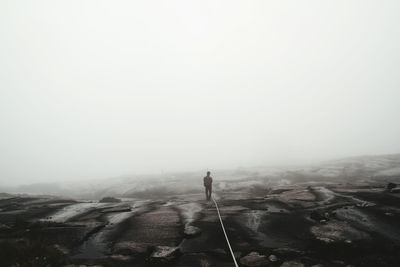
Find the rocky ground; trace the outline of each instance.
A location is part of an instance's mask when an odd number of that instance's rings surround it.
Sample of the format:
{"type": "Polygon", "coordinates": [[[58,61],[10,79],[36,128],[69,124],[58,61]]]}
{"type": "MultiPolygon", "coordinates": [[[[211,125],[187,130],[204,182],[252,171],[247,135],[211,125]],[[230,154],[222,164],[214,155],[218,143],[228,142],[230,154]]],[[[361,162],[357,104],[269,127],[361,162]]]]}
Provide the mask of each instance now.
{"type": "MultiPolygon", "coordinates": [[[[150,198],[123,198],[121,202],[115,201],[111,198],[105,201],[83,201],[45,197],[34,197],[6,195],[0,201],[0,252],[1,266],[212,266],[234,266],[213,204],[204,200],[203,193],[187,193],[168,197],[150,198]]],[[[400,194],[384,192],[384,185],[359,183],[302,182],[241,191],[219,191],[215,194],[236,259],[241,266],[315,266],[400,266],[400,194]]]]}

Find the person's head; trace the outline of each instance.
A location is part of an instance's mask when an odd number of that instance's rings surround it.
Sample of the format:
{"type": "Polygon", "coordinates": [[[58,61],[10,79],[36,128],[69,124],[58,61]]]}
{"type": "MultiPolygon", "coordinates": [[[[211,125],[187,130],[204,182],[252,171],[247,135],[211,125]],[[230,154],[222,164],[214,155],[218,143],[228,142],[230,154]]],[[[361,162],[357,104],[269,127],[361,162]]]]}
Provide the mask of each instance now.
{"type": "Polygon", "coordinates": [[[210,174],[210,171],[207,171],[207,176],[210,176],[211,172],[210,174]]]}

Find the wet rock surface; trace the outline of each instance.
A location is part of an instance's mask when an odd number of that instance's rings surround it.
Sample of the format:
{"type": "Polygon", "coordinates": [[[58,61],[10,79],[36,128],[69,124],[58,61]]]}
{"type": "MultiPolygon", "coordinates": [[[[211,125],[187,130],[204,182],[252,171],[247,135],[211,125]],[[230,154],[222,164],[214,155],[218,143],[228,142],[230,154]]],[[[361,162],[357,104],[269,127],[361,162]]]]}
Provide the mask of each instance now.
{"type": "Polygon", "coordinates": [[[272,254],[273,255],[271,255],[268,257],[269,261],[274,262],[278,261],[278,260],[277,256],[272,254]]]}
{"type": "Polygon", "coordinates": [[[154,251],[151,255],[151,258],[154,260],[166,262],[166,261],[170,261],[176,258],[180,254],[180,250],[179,247],[160,246],[156,246],[154,251]]]}
{"type": "Polygon", "coordinates": [[[277,248],[272,250],[272,251],[278,255],[279,255],[287,257],[293,256],[297,256],[305,254],[306,253],[302,251],[297,249],[289,248],[277,248]]]}
{"type": "MultiPolygon", "coordinates": [[[[231,254],[225,240],[214,205],[204,200],[201,193],[192,193],[154,199],[119,198],[121,202],[78,201],[58,198],[9,196],[0,199],[0,252],[1,266],[81,266],[234,266],[231,254]]],[[[358,184],[314,182],[290,183],[288,179],[281,185],[261,186],[251,191],[241,190],[217,192],[216,197],[235,257],[241,266],[271,266],[275,267],[330,266],[338,267],[353,266],[398,266],[400,245],[400,198],[376,184],[366,186],[364,182],[358,184]]],[[[220,184],[221,188],[229,188],[229,184],[220,184]]]]}
{"type": "Polygon", "coordinates": [[[260,254],[256,252],[252,252],[247,255],[243,257],[240,259],[240,263],[245,266],[250,267],[267,266],[268,262],[269,264],[268,258],[264,255],[260,255],[260,254]]]}
{"type": "Polygon", "coordinates": [[[184,234],[188,237],[194,237],[200,234],[201,234],[201,229],[199,227],[191,226],[192,225],[188,225],[186,226],[185,227],[184,234]]]}
{"type": "Polygon", "coordinates": [[[112,197],[105,197],[100,200],[98,201],[101,203],[120,203],[121,201],[120,199],[112,197]]]}
{"type": "Polygon", "coordinates": [[[305,267],[305,265],[300,262],[294,261],[288,261],[284,262],[281,266],[280,264],[280,267],[305,267]]]}
{"type": "Polygon", "coordinates": [[[141,243],[132,242],[128,241],[124,241],[126,242],[119,242],[114,245],[113,249],[113,253],[117,254],[128,255],[139,255],[148,253],[149,249],[149,246],[145,244],[141,243]]]}

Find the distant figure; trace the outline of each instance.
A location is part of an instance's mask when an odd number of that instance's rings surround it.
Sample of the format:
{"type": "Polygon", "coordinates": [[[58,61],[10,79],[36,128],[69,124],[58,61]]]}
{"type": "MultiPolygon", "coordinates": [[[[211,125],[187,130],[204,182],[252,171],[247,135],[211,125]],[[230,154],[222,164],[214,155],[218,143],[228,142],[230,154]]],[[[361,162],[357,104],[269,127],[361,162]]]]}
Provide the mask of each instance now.
{"type": "Polygon", "coordinates": [[[211,176],[210,177],[210,172],[208,171],[206,176],[203,178],[204,184],[205,189],[206,199],[209,200],[211,199],[212,189],[212,184],[213,180],[211,176]]]}

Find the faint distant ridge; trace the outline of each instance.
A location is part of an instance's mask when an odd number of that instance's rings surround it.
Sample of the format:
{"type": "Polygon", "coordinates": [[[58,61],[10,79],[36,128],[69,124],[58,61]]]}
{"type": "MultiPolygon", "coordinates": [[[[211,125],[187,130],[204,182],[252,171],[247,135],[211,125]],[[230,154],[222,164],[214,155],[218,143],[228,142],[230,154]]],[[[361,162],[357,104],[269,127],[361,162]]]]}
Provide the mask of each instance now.
{"type": "Polygon", "coordinates": [[[27,193],[40,194],[49,194],[58,195],[64,193],[65,193],[65,191],[61,186],[60,184],[56,183],[31,183],[33,184],[23,185],[16,187],[16,191],[22,193],[29,192],[27,193]]]}
{"type": "Polygon", "coordinates": [[[2,192],[0,192],[0,199],[5,198],[9,198],[13,197],[13,195],[8,193],[2,192]]]}
{"type": "MultiPolygon", "coordinates": [[[[240,168],[234,168],[226,170],[214,170],[215,180],[215,190],[221,192],[250,191],[248,192],[262,191],[275,186],[288,185],[295,183],[316,183],[320,182],[341,183],[363,182],[367,185],[385,186],[388,182],[400,182],[400,154],[390,154],[386,155],[366,155],[332,160],[310,165],[273,167],[264,166],[240,168]]],[[[123,177],[111,179],[100,179],[87,182],[75,183],[71,182],[57,183],[39,183],[7,188],[1,188],[0,192],[11,193],[16,195],[27,194],[60,196],[69,198],[80,199],[97,200],[105,197],[126,198],[163,198],[185,194],[197,194],[203,192],[201,178],[204,172],[194,171],[160,175],[123,177]]]]}
{"type": "Polygon", "coordinates": [[[386,176],[395,176],[400,175],[400,154],[387,154],[383,155],[368,155],[351,157],[334,160],[325,163],[321,166],[335,166],[343,168],[343,172],[352,172],[357,171],[362,173],[373,177],[386,176]]]}
{"type": "Polygon", "coordinates": [[[381,160],[385,160],[397,162],[400,162],[400,153],[395,153],[393,154],[377,154],[369,155],[371,154],[365,155],[353,156],[349,157],[345,157],[331,160],[325,162],[347,162],[364,160],[367,161],[381,160]]]}

